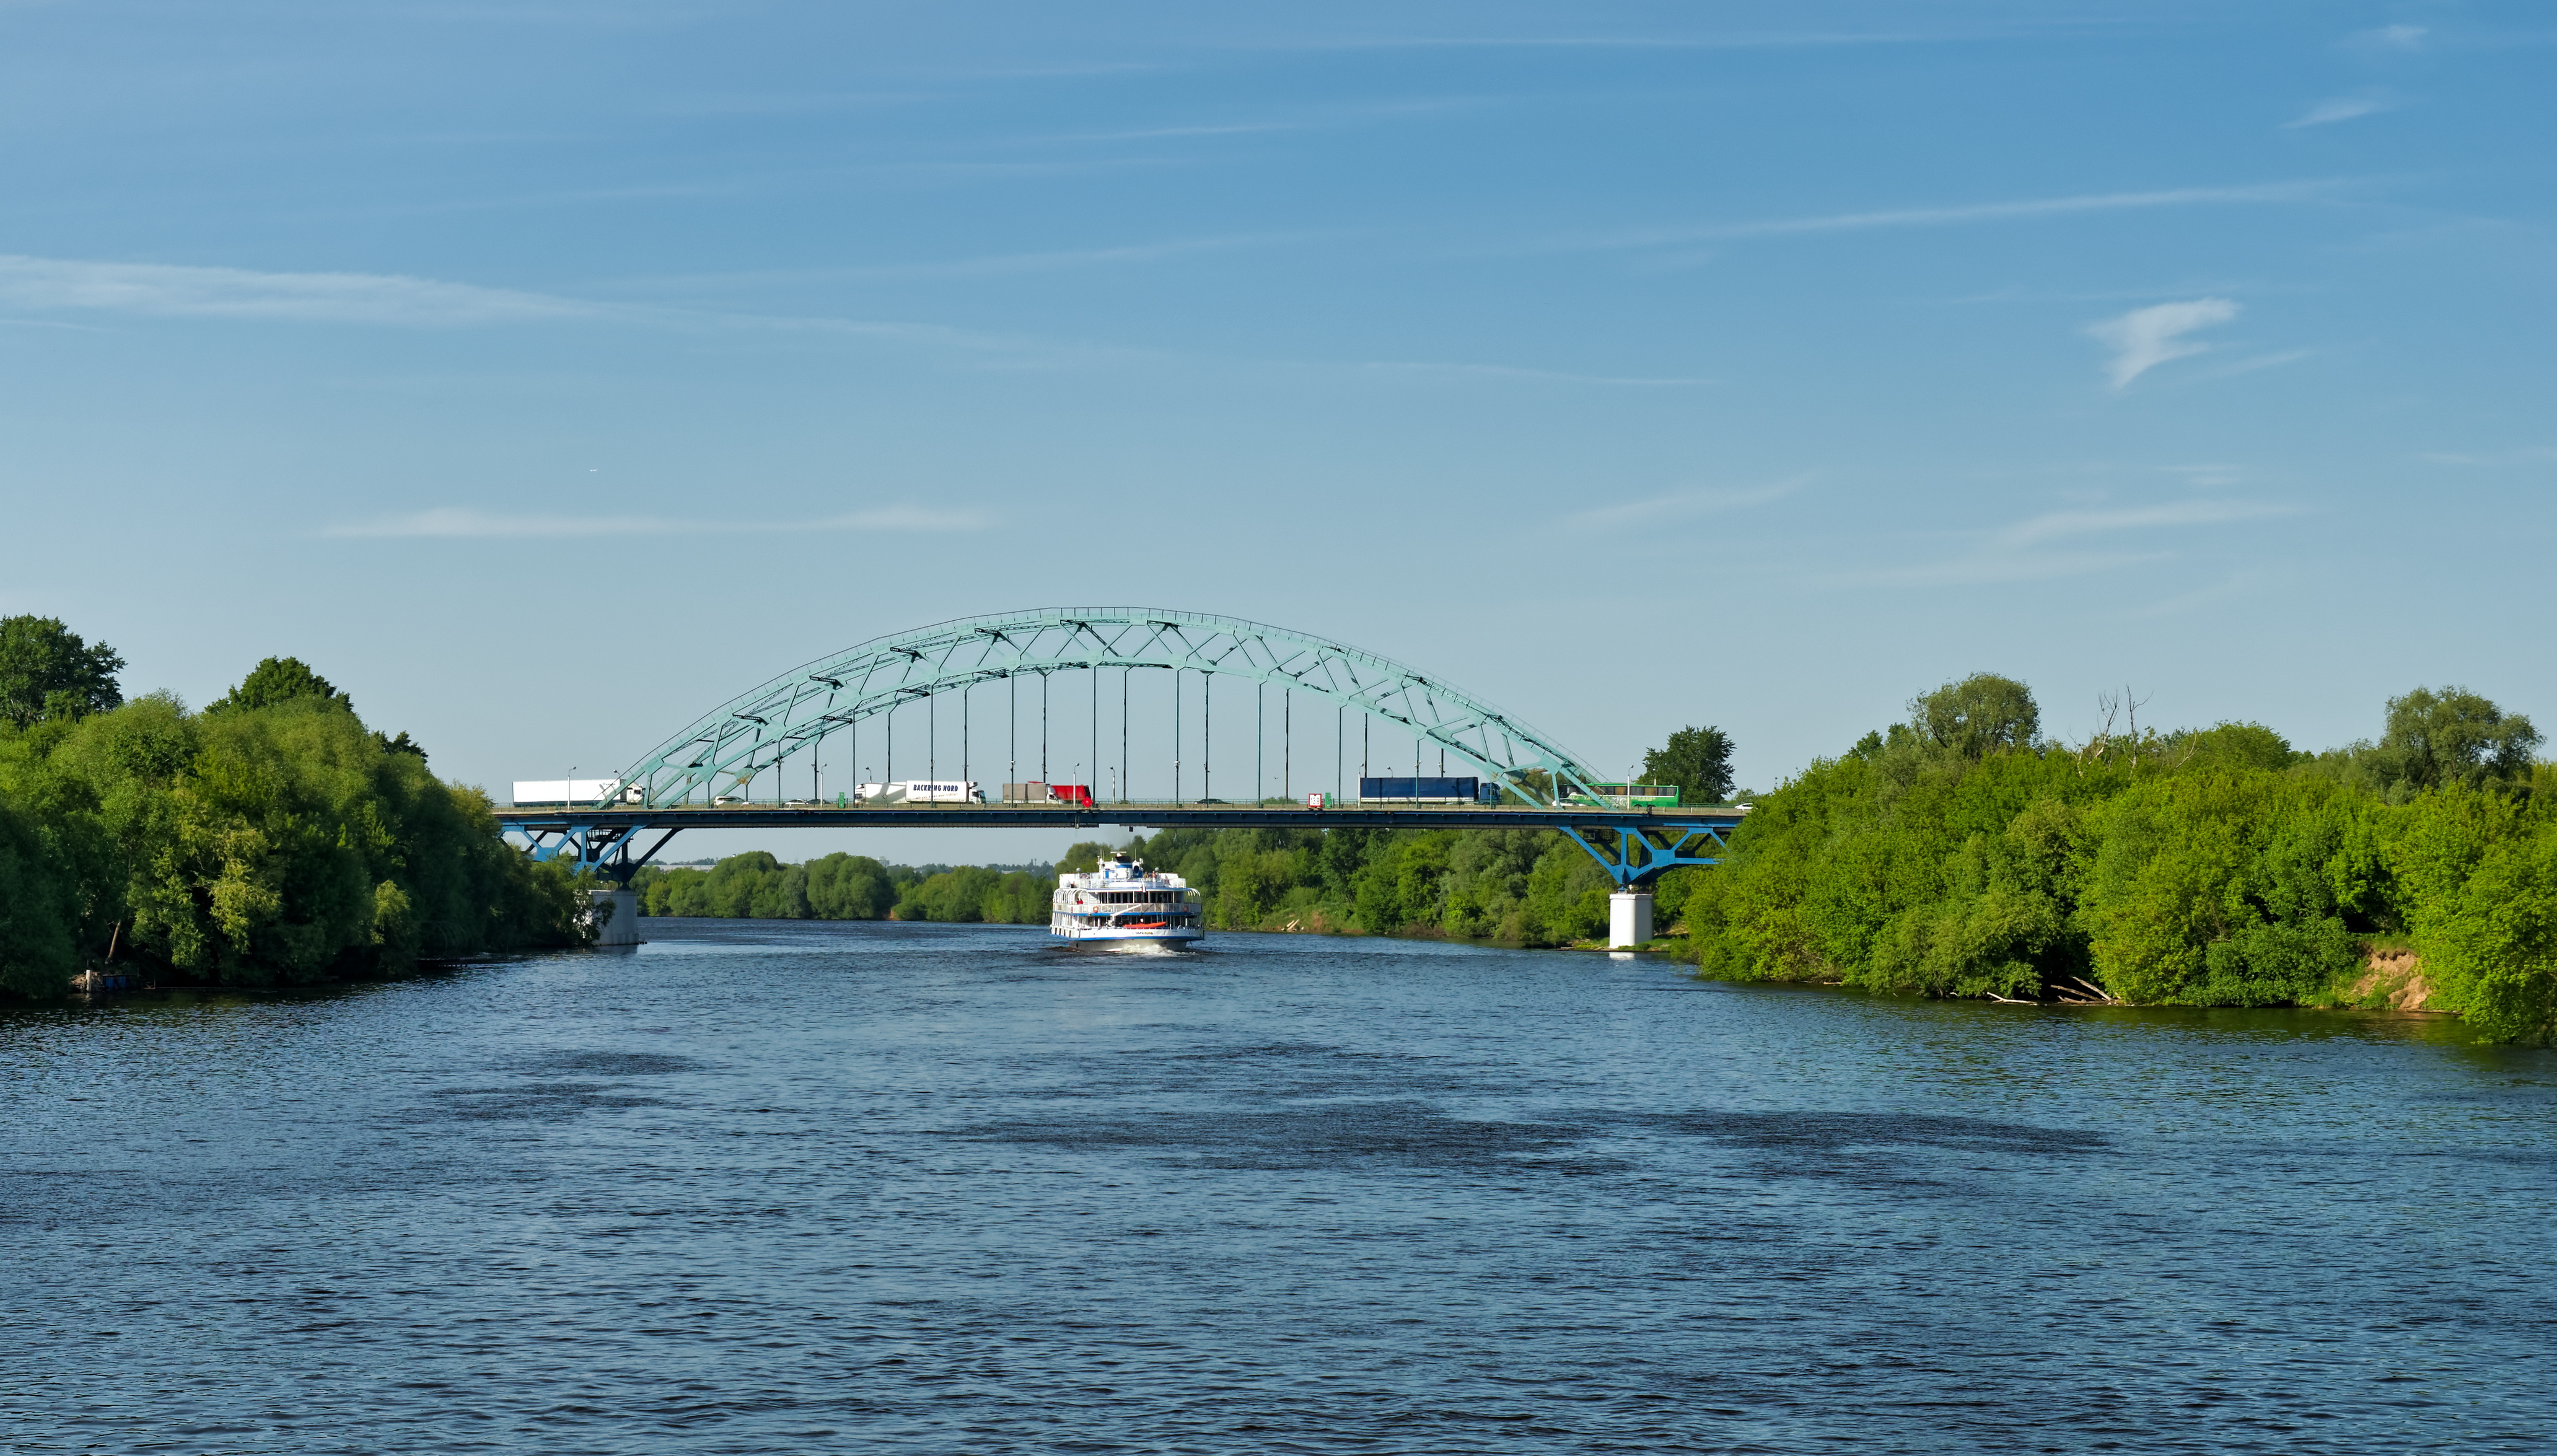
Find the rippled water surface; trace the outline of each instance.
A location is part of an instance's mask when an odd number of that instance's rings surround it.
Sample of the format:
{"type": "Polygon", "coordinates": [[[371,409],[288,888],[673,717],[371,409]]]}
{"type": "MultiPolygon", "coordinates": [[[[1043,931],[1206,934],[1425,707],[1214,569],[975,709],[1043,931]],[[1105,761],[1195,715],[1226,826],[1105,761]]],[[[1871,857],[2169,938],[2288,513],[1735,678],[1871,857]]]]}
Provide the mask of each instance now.
{"type": "Polygon", "coordinates": [[[1924,1003],[1693,983],[1661,962],[1381,941],[1220,935],[1195,954],[1065,951],[1017,928],[656,922],[641,953],[566,955],[323,994],[136,997],[108,1006],[0,1012],[0,1450],[212,1452],[2546,1450],[2556,1423],[2557,1058],[2470,1046],[2445,1022],[2277,1012],[2169,1013],[1924,1003]]]}

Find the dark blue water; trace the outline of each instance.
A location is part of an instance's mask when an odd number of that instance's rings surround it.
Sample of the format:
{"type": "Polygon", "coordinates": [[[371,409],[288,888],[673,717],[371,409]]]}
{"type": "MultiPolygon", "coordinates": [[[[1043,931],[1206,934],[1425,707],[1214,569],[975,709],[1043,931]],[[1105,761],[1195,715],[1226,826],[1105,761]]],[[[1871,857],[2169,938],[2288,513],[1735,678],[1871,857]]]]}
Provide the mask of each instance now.
{"type": "Polygon", "coordinates": [[[1198,954],[1067,953],[1013,928],[655,922],[640,955],[567,955],[318,995],[135,998],[103,1007],[0,1012],[0,1448],[13,1452],[2253,1451],[2547,1450],[2557,1425],[2557,1058],[2471,1047],[2445,1022],[2311,1014],[2123,1012],[1912,1002],[1691,983],[1664,963],[1378,941],[1221,935],[1198,954]]]}

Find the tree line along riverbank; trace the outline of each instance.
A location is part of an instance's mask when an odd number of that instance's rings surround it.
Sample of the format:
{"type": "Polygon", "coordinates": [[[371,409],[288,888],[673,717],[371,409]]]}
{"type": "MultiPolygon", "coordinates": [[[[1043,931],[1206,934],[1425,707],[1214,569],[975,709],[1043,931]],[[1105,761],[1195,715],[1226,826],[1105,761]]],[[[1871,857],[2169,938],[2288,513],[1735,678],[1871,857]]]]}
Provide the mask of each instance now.
{"type": "Polygon", "coordinates": [[[2165,733],[2123,728],[2071,746],[2042,738],[2033,698],[2020,684],[1983,675],[1914,700],[1908,720],[1811,767],[1757,804],[1735,839],[1730,863],[1701,878],[1682,909],[1690,955],[1714,978],[1826,983],[1886,993],[2201,1005],[2409,1005],[2458,1012],[2492,1039],[2544,1043],[2557,1033],[2557,767],[2532,757],[2541,737],[2526,720],[2469,692],[2417,690],[2387,702],[2380,737],[2318,753],[2301,752],[2269,728],[2246,723],[2165,733]]]}
{"type": "MultiPolygon", "coordinates": [[[[1983,674],[1913,699],[1908,715],[1753,801],[1722,866],[1672,871],[1655,886],[1665,943],[1716,979],[1830,984],[1889,993],[2208,1005],[2413,1006],[2461,1013],[2494,1039],[2545,1043],[2557,1029],[2557,767],[2535,758],[2537,730],[2475,693],[2418,689],[2386,703],[2379,737],[2313,754],[2252,723],[2162,732],[2126,721],[2072,745],[2045,738],[2029,688],[1983,674]]],[[[1601,934],[1610,882],[1587,856],[1550,831],[1165,830],[1130,848],[1200,888],[1214,928],[1422,935],[1551,947],[1601,934]]],[[[1041,923],[1054,878],[1043,870],[908,869],[845,854],[790,866],[762,854],[646,879],[649,913],[1041,923]]],[[[1103,847],[1087,843],[1054,868],[1089,869],[1103,847]]]]}
{"type": "Polygon", "coordinates": [[[116,679],[122,658],[47,617],[0,618],[0,994],[59,995],[88,967],[140,973],[165,982],[269,986],[393,973],[427,959],[591,942],[587,895],[563,866],[537,864],[504,844],[481,791],[438,780],[419,744],[369,729],[345,695],[294,659],[267,659],[223,697],[198,713],[165,693],[125,702],[116,679]]]}
{"type": "MultiPolygon", "coordinates": [[[[1209,925],[1226,929],[1318,930],[1495,940],[1530,946],[1563,945],[1604,932],[1611,882],[1588,856],[1551,831],[1372,831],[1350,830],[1166,830],[1123,846],[1149,865],[1179,874],[1202,891],[1209,925]]],[[[892,919],[1045,925],[1058,872],[1092,870],[1110,848],[1089,841],[1075,846],[1053,867],[910,867],[841,853],[789,865],[762,852],[728,857],[710,868],[643,869],[634,881],[645,915],[822,919],[892,919]]],[[[1681,871],[1660,888],[1661,901],[1675,908],[1693,871],[1681,871]]]]}
{"type": "MultiPolygon", "coordinates": [[[[2557,775],[2528,721],[2472,692],[2417,690],[2387,701],[2377,738],[2312,754],[2252,723],[2163,732],[2125,721],[2073,745],[2048,738],[2024,684],[1981,674],[1913,699],[1907,716],[1758,796],[1719,867],[1672,871],[1654,887],[1666,942],[1714,978],[1830,984],[1887,993],[2213,1005],[2415,1005],[2460,1013],[2495,1039],[2544,1042],[2557,1035],[2557,775]]],[[[0,993],[57,995],[82,968],[138,969],[162,979],[256,986],[394,972],[430,959],[591,942],[585,882],[504,845],[480,790],[436,779],[419,744],[368,728],[347,697],[295,659],[269,659],[202,712],[162,693],[124,702],[117,655],[46,617],[0,618],[0,993]]],[[[1214,928],[1420,935],[1552,947],[1600,935],[1611,882],[1587,855],[1553,831],[1165,830],[1129,847],[1199,887],[1214,928]]],[[[635,884],[648,914],[1042,923],[1055,870],[1091,868],[1105,848],[1084,843],[1056,866],[899,866],[842,853],[791,865],[759,852],[699,868],[644,869],[635,884]]],[[[1730,740],[1714,728],[1684,728],[1649,757],[1644,777],[1728,795],[1730,740]]]]}

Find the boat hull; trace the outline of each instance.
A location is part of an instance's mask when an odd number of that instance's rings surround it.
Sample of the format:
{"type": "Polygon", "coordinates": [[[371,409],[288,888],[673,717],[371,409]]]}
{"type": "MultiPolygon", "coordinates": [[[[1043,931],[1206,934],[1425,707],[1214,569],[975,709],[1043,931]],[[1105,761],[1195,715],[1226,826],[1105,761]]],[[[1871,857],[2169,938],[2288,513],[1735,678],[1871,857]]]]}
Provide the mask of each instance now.
{"type": "Polygon", "coordinates": [[[1158,927],[1095,925],[1069,923],[1073,917],[1060,914],[1052,916],[1051,935],[1060,940],[1071,942],[1154,942],[1189,943],[1204,938],[1203,928],[1193,925],[1158,927]]]}

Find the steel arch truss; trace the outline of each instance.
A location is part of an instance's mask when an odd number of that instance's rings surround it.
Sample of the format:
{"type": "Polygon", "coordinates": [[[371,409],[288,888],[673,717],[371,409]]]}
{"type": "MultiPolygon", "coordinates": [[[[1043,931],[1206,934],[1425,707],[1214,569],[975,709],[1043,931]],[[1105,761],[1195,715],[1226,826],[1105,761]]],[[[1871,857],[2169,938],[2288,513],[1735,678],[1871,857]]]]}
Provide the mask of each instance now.
{"type": "Polygon", "coordinates": [[[650,808],[710,800],[839,731],[911,701],[1015,677],[1110,668],[1184,671],[1225,675],[1310,694],[1418,735],[1468,763],[1526,803],[1545,805],[1595,795],[1598,775],[1553,741],[1511,716],[1418,671],[1335,641],[1261,623],[1193,612],[1121,607],[1043,609],[961,619],[871,641],[793,670],[716,709],[622,772],[620,783],[650,808]]]}
{"type": "Polygon", "coordinates": [[[1715,865],[1728,849],[1724,826],[1712,824],[1683,824],[1668,821],[1639,827],[1558,825],[1560,830],[1599,863],[1622,890],[1653,880],[1669,869],[1694,865],[1715,865]]]}

